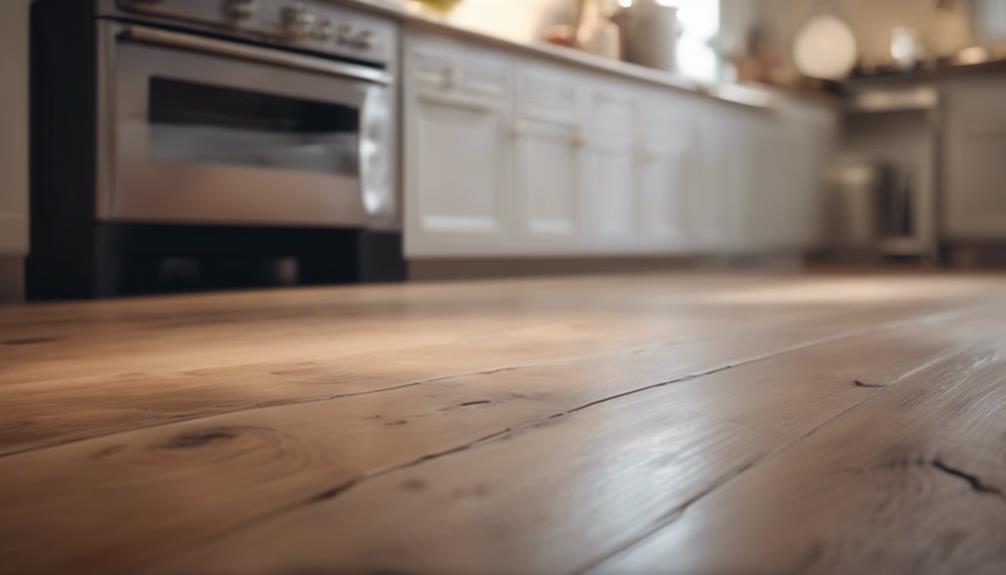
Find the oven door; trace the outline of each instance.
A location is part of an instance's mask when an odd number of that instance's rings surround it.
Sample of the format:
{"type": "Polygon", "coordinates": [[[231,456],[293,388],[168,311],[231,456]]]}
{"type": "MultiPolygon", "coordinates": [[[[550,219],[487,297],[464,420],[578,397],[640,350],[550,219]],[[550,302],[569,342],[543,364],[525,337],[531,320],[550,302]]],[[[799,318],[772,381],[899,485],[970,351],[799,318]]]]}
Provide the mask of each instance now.
{"type": "Polygon", "coordinates": [[[364,226],[371,221],[387,220],[395,212],[391,150],[393,110],[390,77],[383,70],[160,29],[104,21],[100,23],[102,43],[99,126],[99,193],[97,209],[98,219],[135,222],[299,226],[364,226]]]}

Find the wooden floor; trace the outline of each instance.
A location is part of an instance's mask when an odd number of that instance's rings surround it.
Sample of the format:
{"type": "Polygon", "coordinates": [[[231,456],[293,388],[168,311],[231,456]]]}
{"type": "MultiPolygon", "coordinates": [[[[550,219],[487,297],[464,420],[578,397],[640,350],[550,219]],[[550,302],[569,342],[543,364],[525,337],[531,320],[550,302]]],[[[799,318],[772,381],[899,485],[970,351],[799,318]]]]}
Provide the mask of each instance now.
{"type": "Polygon", "coordinates": [[[291,573],[953,573],[1006,574],[1006,276],[677,274],[294,290],[0,308],[0,573],[291,573]]]}

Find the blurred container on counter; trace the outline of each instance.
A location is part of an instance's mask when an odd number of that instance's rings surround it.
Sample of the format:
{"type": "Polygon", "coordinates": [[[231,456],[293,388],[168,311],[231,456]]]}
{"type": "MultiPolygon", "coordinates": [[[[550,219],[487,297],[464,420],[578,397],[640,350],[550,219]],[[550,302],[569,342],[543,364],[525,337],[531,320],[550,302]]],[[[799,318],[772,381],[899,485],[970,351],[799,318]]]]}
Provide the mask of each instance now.
{"type": "Polygon", "coordinates": [[[622,55],[622,41],[619,27],[610,18],[610,14],[607,14],[601,0],[580,0],[580,13],[576,36],[579,44],[585,51],[601,56],[616,59],[620,59],[622,55]]]}
{"type": "Polygon", "coordinates": [[[897,68],[904,71],[912,70],[924,60],[926,56],[925,49],[919,33],[915,29],[904,27],[896,27],[891,31],[890,54],[897,68]]]}
{"type": "Polygon", "coordinates": [[[623,59],[629,62],[672,72],[676,71],[676,45],[682,29],[677,13],[677,7],[663,4],[657,0],[635,0],[632,4],[620,10],[612,16],[612,20],[619,28],[623,41],[623,59]]]}

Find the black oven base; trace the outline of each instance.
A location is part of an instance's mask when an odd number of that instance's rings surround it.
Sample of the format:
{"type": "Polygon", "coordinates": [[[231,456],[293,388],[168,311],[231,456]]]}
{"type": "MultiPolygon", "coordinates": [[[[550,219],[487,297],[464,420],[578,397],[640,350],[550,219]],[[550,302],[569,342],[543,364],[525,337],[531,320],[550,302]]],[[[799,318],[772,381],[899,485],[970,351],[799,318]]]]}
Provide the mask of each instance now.
{"type": "Polygon", "coordinates": [[[404,281],[406,275],[400,234],[350,229],[285,228],[97,223],[94,227],[90,261],[78,262],[77,268],[87,269],[89,273],[76,276],[73,269],[60,269],[35,258],[28,258],[28,298],[37,300],[101,298],[143,294],[275,286],[404,281]]]}

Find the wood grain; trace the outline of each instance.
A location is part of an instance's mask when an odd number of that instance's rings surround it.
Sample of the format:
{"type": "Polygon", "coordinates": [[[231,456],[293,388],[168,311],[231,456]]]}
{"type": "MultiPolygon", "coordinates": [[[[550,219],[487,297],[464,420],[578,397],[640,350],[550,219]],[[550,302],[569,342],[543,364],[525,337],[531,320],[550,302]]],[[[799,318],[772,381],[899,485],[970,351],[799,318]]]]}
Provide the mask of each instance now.
{"type": "Polygon", "coordinates": [[[595,573],[688,572],[741,572],[753,565],[766,572],[819,573],[1003,573],[1006,563],[1006,353],[1002,337],[950,360],[928,368],[841,418],[841,425],[832,425],[723,486],[675,517],[657,533],[596,568],[595,573]]]}
{"type": "MultiPolygon", "coordinates": [[[[253,526],[156,572],[185,573],[200,569],[214,573],[356,572],[368,570],[421,573],[557,573],[574,571],[646,534],[652,526],[717,486],[871,398],[877,391],[854,385],[853,370],[820,371],[823,362],[853,366],[859,377],[885,386],[929,362],[942,360],[953,339],[920,346],[898,344],[905,335],[885,333],[799,350],[699,378],[598,403],[449,456],[399,468],[308,502],[302,508],[253,526]],[[862,349],[884,350],[863,358],[862,349]]],[[[961,330],[971,333],[1000,329],[996,320],[981,327],[971,324],[961,330]]]]}
{"type": "MultiPolygon", "coordinates": [[[[807,329],[807,339],[952,308],[988,288],[982,283],[949,281],[917,298],[903,298],[894,305],[846,305],[812,279],[685,275],[672,281],[662,276],[574,280],[487,282],[472,290],[471,284],[395,286],[142,299],[129,301],[12,308],[0,321],[0,386],[0,411],[13,416],[0,421],[0,455],[116,432],[267,405],[303,402],[406,386],[433,379],[628,350],[665,343],[783,329],[807,329]],[[821,301],[801,302],[814,292],[821,301]],[[779,306],[771,298],[791,300],[779,306]]],[[[828,282],[829,291],[839,286],[861,298],[892,295],[859,279],[828,282]]]]}
{"type": "MultiPolygon", "coordinates": [[[[6,308],[0,319],[0,407],[33,430],[17,435],[6,417],[0,478],[0,573],[210,572],[559,572],[587,568],[674,524],[671,519],[818,437],[905,385],[924,386],[928,376],[998,348],[1006,315],[1002,281],[994,277],[784,276],[681,275],[347,288],[6,308]]],[[[937,432],[938,416],[915,430],[921,440],[937,432]]],[[[781,478],[780,489],[797,492],[802,485],[781,478]]],[[[972,464],[945,456],[947,466],[972,464]]],[[[977,437],[987,426],[975,419],[977,437]]]]}

